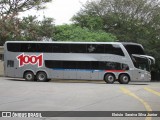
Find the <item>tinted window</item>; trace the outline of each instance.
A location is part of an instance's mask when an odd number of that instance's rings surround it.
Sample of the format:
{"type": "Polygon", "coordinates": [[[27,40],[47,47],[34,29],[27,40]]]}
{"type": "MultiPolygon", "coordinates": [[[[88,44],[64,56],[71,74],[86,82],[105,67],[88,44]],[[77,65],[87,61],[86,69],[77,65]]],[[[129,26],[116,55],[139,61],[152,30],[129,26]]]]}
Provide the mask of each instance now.
{"type": "Polygon", "coordinates": [[[87,47],[87,52],[90,53],[104,53],[104,45],[100,44],[88,44],[87,47]]]}
{"type": "Polygon", "coordinates": [[[92,44],[88,45],[87,46],[87,53],[94,53],[96,49],[96,46],[92,44]]]}
{"type": "Polygon", "coordinates": [[[96,51],[94,52],[99,53],[104,53],[105,52],[104,45],[100,44],[96,46],[96,51]]]}
{"type": "Polygon", "coordinates": [[[61,44],[41,43],[37,44],[39,43],[7,43],[7,45],[8,51],[17,52],[37,52],[58,53],[89,53],[103,53],[119,55],[124,56],[124,54],[122,50],[119,45],[115,45],[109,44],[105,45],[101,44],[70,44],[61,44]]]}
{"type": "Polygon", "coordinates": [[[46,60],[45,62],[45,66],[48,68],[63,68],[62,62],[60,61],[56,61],[46,60]]]}
{"type": "Polygon", "coordinates": [[[103,70],[129,70],[129,68],[127,64],[123,64],[114,62],[105,62],[101,61],[103,62],[93,61],[58,61],[46,60],[45,62],[45,66],[48,68],[57,68],[72,69],[89,69],[87,70],[93,69],[100,70],[98,69],[103,70]]]}
{"type": "Polygon", "coordinates": [[[129,66],[126,64],[122,64],[122,70],[129,70],[129,66]]]}
{"type": "Polygon", "coordinates": [[[135,54],[145,55],[145,53],[143,49],[140,45],[124,45],[124,46],[130,55],[135,54]]]}
{"type": "Polygon", "coordinates": [[[45,62],[45,66],[48,68],[57,68],[72,69],[90,69],[90,62],[88,61],[58,61],[46,60],[45,62]]]}
{"type": "Polygon", "coordinates": [[[91,69],[91,66],[89,61],[79,61],[77,65],[77,68],[80,69],[91,69]]]}
{"type": "Polygon", "coordinates": [[[7,43],[7,47],[8,51],[15,52],[19,52],[20,50],[20,44],[18,43],[7,43]]]}
{"type": "Polygon", "coordinates": [[[20,53],[21,52],[37,52],[36,49],[37,51],[36,47],[36,44],[34,43],[21,43],[20,53]]]}
{"type": "Polygon", "coordinates": [[[53,48],[52,44],[37,44],[37,52],[52,52],[52,48],[53,50],[52,46],[53,48]]]}
{"type": "Polygon", "coordinates": [[[52,46],[52,51],[50,52],[57,53],[69,53],[69,45],[67,44],[51,44],[52,46]]]}
{"type": "Polygon", "coordinates": [[[76,66],[77,62],[75,61],[63,61],[63,68],[66,69],[76,69],[76,66]]]}
{"type": "Polygon", "coordinates": [[[98,61],[95,61],[91,62],[91,69],[99,69],[99,62],[98,61]]]}
{"type": "Polygon", "coordinates": [[[106,62],[105,67],[107,70],[116,70],[116,63],[112,62],[106,62]]]}
{"type": "Polygon", "coordinates": [[[70,52],[73,53],[86,53],[86,45],[84,44],[70,44],[70,52]]]}
{"type": "Polygon", "coordinates": [[[139,69],[144,70],[150,71],[149,64],[149,62],[147,58],[142,58],[134,56],[132,56],[132,59],[135,67],[139,69]]]}
{"type": "Polygon", "coordinates": [[[109,54],[113,54],[117,55],[124,56],[124,54],[122,50],[119,45],[113,44],[106,44],[105,47],[105,53],[109,54]]]}
{"type": "Polygon", "coordinates": [[[60,53],[69,53],[69,44],[59,44],[60,46],[60,53]]]}
{"type": "Polygon", "coordinates": [[[77,62],[75,61],[56,61],[46,60],[45,62],[45,66],[48,68],[58,68],[71,69],[76,69],[76,66],[77,62]]]}
{"type": "Polygon", "coordinates": [[[37,50],[38,48],[37,52],[42,52],[55,53],[68,53],[69,51],[69,45],[67,44],[48,44],[42,43],[44,44],[38,44],[37,46],[37,50]]]}
{"type": "Polygon", "coordinates": [[[129,70],[129,68],[127,64],[123,64],[114,62],[99,62],[99,68],[103,70],[129,70]]]}

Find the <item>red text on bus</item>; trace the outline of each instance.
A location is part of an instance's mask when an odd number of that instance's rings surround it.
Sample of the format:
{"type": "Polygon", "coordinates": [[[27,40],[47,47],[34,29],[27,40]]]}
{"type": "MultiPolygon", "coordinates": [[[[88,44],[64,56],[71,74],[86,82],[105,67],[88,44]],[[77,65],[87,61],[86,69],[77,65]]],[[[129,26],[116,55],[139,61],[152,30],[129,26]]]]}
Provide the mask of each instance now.
{"type": "Polygon", "coordinates": [[[21,54],[20,55],[16,57],[19,62],[19,67],[23,67],[24,65],[28,65],[29,64],[34,65],[38,64],[38,67],[42,67],[43,65],[43,54],[37,55],[39,56],[33,55],[26,55],[23,53],[21,54]]]}

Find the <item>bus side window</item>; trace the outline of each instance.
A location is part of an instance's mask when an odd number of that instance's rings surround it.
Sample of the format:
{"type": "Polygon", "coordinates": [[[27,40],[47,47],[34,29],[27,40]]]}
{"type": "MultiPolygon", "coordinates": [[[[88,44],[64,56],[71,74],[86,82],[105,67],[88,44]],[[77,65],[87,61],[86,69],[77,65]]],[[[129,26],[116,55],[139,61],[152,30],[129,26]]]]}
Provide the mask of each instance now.
{"type": "Polygon", "coordinates": [[[120,46],[115,44],[111,45],[113,44],[106,44],[105,47],[105,53],[108,54],[112,54],[117,55],[124,56],[124,54],[120,46]]]}
{"type": "Polygon", "coordinates": [[[86,45],[84,44],[72,44],[68,45],[70,46],[70,53],[86,53],[86,45]]]}
{"type": "Polygon", "coordinates": [[[12,60],[8,60],[7,63],[7,67],[14,67],[14,61],[12,60]]]}
{"type": "Polygon", "coordinates": [[[87,45],[87,52],[90,53],[94,53],[95,49],[96,51],[96,46],[92,44],[88,44],[90,45],[87,45]]]}
{"type": "Polygon", "coordinates": [[[104,55],[105,51],[105,48],[104,50],[105,46],[104,45],[98,44],[96,46],[96,51],[95,49],[94,53],[103,53],[104,55]]]}
{"type": "Polygon", "coordinates": [[[20,52],[36,52],[36,44],[34,43],[22,43],[21,46],[20,52]]]}
{"type": "Polygon", "coordinates": [[[122,70],[129,70],[129,66],[126,64],[122,64],[122,70]]]}
{"type": "Polygon", "coordinates": [[[91,69],[91,64],[90,63],[92,62],[88,61],[78,61],[77,64],[77,69],[87,69],[87,70],[91,69]]]}
{"type": "Polygon", "coordinates": [[[20,52],[20,49],[21,43],[7,43],[7,50],[11,52],[20,52]]]}
{"type": "Polygon", "coordinates": [[[104,53],[105,52],[104,45],[98,44],[91,44],[87,45],[87,52],[90,53],[104,53]]]}
{"type": "Polygon", "coordinates": [[[92,61],[91,64],[91,69],[93,69],[98,70],[99,68],[99,62],[97,61],[92,61]]]}

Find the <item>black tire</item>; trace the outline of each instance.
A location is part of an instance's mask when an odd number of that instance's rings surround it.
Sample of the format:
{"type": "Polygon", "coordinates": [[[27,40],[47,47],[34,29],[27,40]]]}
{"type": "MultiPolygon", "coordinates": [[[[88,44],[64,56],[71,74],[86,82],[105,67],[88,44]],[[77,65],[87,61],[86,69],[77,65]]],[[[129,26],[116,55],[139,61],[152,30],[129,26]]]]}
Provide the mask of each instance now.
{"type": "Polygon", "coordinates": [[[119,78],[119,83],[122,84],[128,84],[130,80],[130,79],[129,75],[125,74],[121,74],[119,78]]]}
{"type": "Polygon", "coordinates": [[[34,77],[34,81],[37,81],[37,79],[35,75],[34,77]]]}
{"type": "Polygon", "coordinates": [[[45,72],[38,72],[36,76],[37,81],[42,82],[48,82],[47,75],[45,72]]]}
{"type": "Polygon", "coordinates": [[[25,71],[24,78],[25,80],[30,81],[34,81],[35,77],[33,72],[29,71],[27,71],[26,73],[25,71]]]}
{"type": "Polygon", "coordinates": [[[104,78],[104,81],[109,84],[113,84],[115,81],[115,76],[112,74],[106,74],[104,78]]]}
{"type": "Polygon", "coordinates": [[[47,81],[51,81],[51,79],[47,79],[47,81]]]}
{"type": "Polygon", "coordinates": [[[117,81],[121,84],[122,84],[120,80],[117,81]]]}

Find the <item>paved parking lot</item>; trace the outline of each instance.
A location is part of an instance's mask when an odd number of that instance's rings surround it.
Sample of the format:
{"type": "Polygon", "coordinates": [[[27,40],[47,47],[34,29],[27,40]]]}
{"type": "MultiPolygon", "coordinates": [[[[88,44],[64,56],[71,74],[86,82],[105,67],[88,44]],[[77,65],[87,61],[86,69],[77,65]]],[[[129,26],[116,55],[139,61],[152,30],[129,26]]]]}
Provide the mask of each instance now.
{"type": "MultiPolygon", "coordinates": [[[[3,77],[0,77],[0,111],[160,111],[160,82],[131,82],[127,85],[122,85],[118,83],[112,84],[107,84],[102,81],[86,81],[54,80],[45,83],[39,82],[23,81],[25,80],[7,78],[3,77]]],[[[56,120],[63,119],[74,120],[75,118],[35,118],[35,119],[56,120]]],[[[89,118],[93,120],[102,119],[113,119],[113,120],[117,119],[122,120],[121,118],[89,118]]],[[[146,120],[146,118],[135,118],[130,118],[135,120],[139,119],[146,120]]],[[[147,118],[149,120],[153,119],[157,120],[160,118],[147,118]]],[[[77,118],[75,119],[86,119],[84,118],[77,118]]],[[[128,118],[122,118],[124,119],[128,120],[128,118]]],[[[86,120],[90,120],[87,117],[86,120]]],[[[14,119],[17,120],[17,118],[14,119]]]]}

